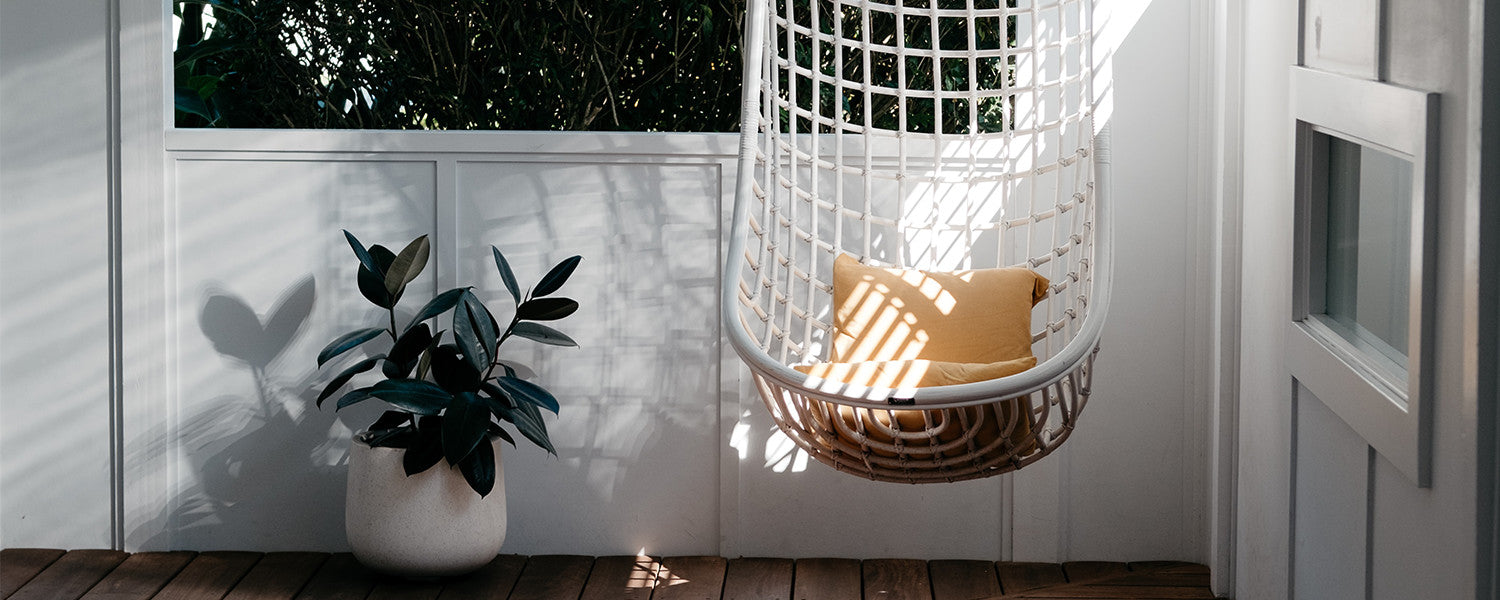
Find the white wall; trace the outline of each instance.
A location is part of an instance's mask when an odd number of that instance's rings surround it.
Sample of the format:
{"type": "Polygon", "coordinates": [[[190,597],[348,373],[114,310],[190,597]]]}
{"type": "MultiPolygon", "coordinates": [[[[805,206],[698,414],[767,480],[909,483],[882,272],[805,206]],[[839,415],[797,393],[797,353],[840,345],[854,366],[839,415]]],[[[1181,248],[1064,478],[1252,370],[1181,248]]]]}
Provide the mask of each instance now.
{"type": "Polygon", "coordinates": [[[0,543],[69,547],[97,547],[111,544],[109,311],[108,188],[108,89],[106,77],[107,13],[95,1],[0,2],[0,543]]]}
{"type": "Polygon", "coordinates": [[[1243,331],[1241,357],[1237,598],[1473,598],[1475,577],[1476,419],[1474,332],[1464,329],[1476,305],[1475,230],[1465,226],[1478,207],[1473,200],[1478,130],[1472,126],[1471,42],[1475,44],[1469,2],[1413,0],[1326,0],[1307,4],[1304,63],[1316,68],[1385,79],[1396,84],[1440,93],[1438,235],[1436,357],[1429,375],[1435,380],[1432,487],[1420,488],[1290,375],[1283,362],[1284,336],[1291,315],[1292,145],[1288,67],[1298,62],[1298,6],[1294,3],[1244,2],[1243,32],[1249,45],[1244,66],[1243,227],[1243,331]],[[1365,18],[1384,5],[1386,29],[1365,18]]]}
{"type": "MultiPolygon", "coordinates": [[[[1092,401],[1067,447],[1013,477],[931,487],[876,484],[839,475],[777,443],[760,401],[740,386],[738,365],[719,344],[716,308],[721,231],[732,185],[735,138],[723,136],[244,132],[172,132],[167,138],[165,192],[146,212],[160,215],[159,253],[131,257],[150,264],[125,292],[161,284],[164,343],[128,362],[126,390],[161,390],[126,398],[126,548],[342,549],[342,451],[349,431],[369,421],[375,408],[337,416],[310,406],[320,386],[312,358],[323,342],[369,315],[352,286],[352,259],[336,231],[348,227],[368,243],[402,244],[421,231],[434,233],[435,255],[421,290],[475,283],[498,307],[505,306],[484,246],[494,243],[508,254],[521,277],[535,279],[550,263],[575,252],[586,259],[569,288],[585,309],[562,325],[583,348],[513,348],[564,401],[563,414],[551,423],[559,458],[525,446],[504,454],[513,514],[506,552],[767,554],[1042,560],[1206,560],[1203,478],[1207,468],[1200,398],[1194,396],[1192,293],[1203,286],[1194,265],[1198,202],[1190,197],[1189,0],[1118,3],[1107,22],[1117,84],[1113,106],[1118,278],[1092,401]]],[[[45,536],[15,533],[6,525],[0,545],[52,545],[45,536]]],[[[108,529],[108,496],[84,503],[104,517],[79,525],[90,532],[108,529]]],[[[60,418],[29,424],[36,431],[62,430],[60,418]]]]}

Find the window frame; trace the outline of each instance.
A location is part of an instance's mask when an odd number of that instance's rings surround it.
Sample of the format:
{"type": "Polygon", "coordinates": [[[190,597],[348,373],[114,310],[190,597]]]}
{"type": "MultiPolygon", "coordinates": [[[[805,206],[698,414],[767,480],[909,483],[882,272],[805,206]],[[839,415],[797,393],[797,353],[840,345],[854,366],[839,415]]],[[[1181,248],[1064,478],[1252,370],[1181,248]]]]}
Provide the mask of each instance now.
{"type": "Polygon", "coordinates": [[[1291,68],[1292,111],[1295,124],[1295,193],[1292,306],[1283,359],[1290,373],[1419,487],[1431,486],[1432,362],[1435,306],[1438,94],[1300,67],[1291,68]],[[1349,339],[1331,327],[1321,312],[1325,304],[1326,242],[1329,138],[1338,138],[1409,161],[1412,166],[1408,310],[1406,368],[1372,348],[1349,339]]]}

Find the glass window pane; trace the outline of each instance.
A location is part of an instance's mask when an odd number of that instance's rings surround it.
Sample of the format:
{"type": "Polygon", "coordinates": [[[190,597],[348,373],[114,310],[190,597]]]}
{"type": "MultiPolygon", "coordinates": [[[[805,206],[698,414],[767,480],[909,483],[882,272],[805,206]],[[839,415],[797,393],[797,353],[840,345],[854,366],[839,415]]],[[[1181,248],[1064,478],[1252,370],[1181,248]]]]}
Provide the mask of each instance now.
{"type": "Polygon", "coordinates": [[[1338,137],[1328,136],[1328,169],[1326,251],[1323,312],[1329,325],[1354,344],[1386,355],[1404,368],[1407,354],[1409,320],[1412,162],[1338,137]]]}

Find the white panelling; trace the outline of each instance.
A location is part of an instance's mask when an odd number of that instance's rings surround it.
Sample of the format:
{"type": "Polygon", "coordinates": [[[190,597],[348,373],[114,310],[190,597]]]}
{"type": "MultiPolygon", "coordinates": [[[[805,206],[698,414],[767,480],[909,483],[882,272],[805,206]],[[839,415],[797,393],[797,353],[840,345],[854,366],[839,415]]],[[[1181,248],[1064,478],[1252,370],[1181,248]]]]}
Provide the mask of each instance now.
{"type": "Polygon", "coordinates": [[[547,347],[516,338],[503,347],[500,356],[531,367],[537,380],[559,397],[563,409],[549,426],[559,454],[556,460],[529,446],[505,454],[512,520],[505,552],[612,554],[717,554],[719,542],[717,505],[719,465],[717,279],[722,167],[718,164],[589,164],[502,162],[461,162],[457,170],[458,284],[475,284],[503,320],[512,312],[488,247],[493,243],[505,254],[523,287],[533,284],[555,263],[577,253],[585,258],[561,294],[580,301],[581,310],[555,325],[578,341],[580,349],[547,347]]]}
{"type": "Polygon", "coordinates": [[[1291,380],[1281,356],[1285,326],[1290,317],[1292,220],[1292,125],[1286,65],[1296,62],[1298,16],[1295,4],[1246,1],[1242,28],[1246,37],[1243,96],[1237,99],[1243,108],[1242,214],[1230,217],[1239,219],[1245,247],[1242,263],[1238,467],[1235,585],[1233,597],[1248,600],[1287,598],[1290,594],[1290,520],[1291,380]]]}
{"type": "MultiPolygon", "coordinates": [[[[1100,344],[1093,396],[1061,458],[1064,529],[1062,560],[1130,560],[1138,556],[1205,561],[1201,541],[1207,534],[1192,518],[1205,500],[1200,484],[1207,467],[1204,439],[1191,430],[1204,426],[1185,417],[1207,407],[1208,397],[1187,397],[1194,364],[1186,345],[1203,333],[1192,311],[1187,278],[1193,266],[1197,205],[1191,194],[1189,123],[1182,117],[1189,112],[1189,2],[1151,2],[1114,52],[1114,86],[1112,199],[1117,202],[1114,287],[1110,315],[1100,344]]],[[[1018,557],[1027,540],[1017,535],[1015,543],[1018,557]]]]}
{"type": "Polygon", "coordinates": [[[1291,389],[1280,349],[1291,312],[1289,287],[1293,188],[1288,80],[1277,73],[1294,60],[1296,5],[1247,2],[1244,29],[1253,40],[1247,54],[1245,81],[1244,267],[1238,552],[1235,598],[1286,598],[1293,579],[1301,597],[1323,597],[1368,588],[1366,597],[1378,599],[1475,597],[1476,404],[1473,383],[1479,367],[1470,362],[1478,333],[1464,325],[1475,322],[1476,264],[1471,259],[1477,229],[1468,224],[1476,206],[1478,128],[1472,127],[1477,69],[1471,68],[1482,31],[1470,27],[1477,3],[1392,0],[1382,3],[1387,11],[1383,70],[1392,84],[1439,93],[1442,109],[1437,148],[1437,281],[1433,357],[1432,488],[1420,489],[1383,456],[1361,462],[1349,435],[1350,427],[1305,393],[1297,402],[1303,419],[1296,424],[1297,444],[1288,439],[1291,389]],[[1286,572],[1288,524],[1296,519],[1295,575],[1286,572]],[[1285,484],[1296,474],[1295,509],[1290,503],[1285,484]],[[1362,507],[1369,513],[1363,525],[1354,516],[1362,507]],[[1288,461],[1295,448],[1296,466],[1288,461]]]}
{"type": "MultiPolygon", "coordinates": [[[[313,402],[329,375],[318,372],[315,357],[324,344],[345,331],[384,324],[389,316],[362,298],[354,285],[357,262],[339,230],[348,229],[368,245],[401,246],[427,230],[433,218],[434,168],[431,162],[180,160],[175,163],[172,275],[175,293],[168,311],[174,363],[169,366],[172,393],[166,400],[175,420],[126,443],[133,450],[164,447],[172,454],[175,490],[156,517],[128,533],[130,546],[181,549],[342,549],[344,476],[348,433],[367,425],[379,411],[362,405],[335,416],[331,403],[319,411],[313,402]]],[[[400,311],[414,312],[436,289],[430,273],[413,283],[400,311]]]]}
{"type": "Polygon", "coordinates": [[[97,2],[71,0],[56,2],[5,2],[0,5],[0,214],[0,546],[107,547],[111,544],[109,311],[108,162],[107,11],[97,2]]]}
{"type": "Polygon", "coordinates": [[[1297,390],[1296,461],[1294,543],[1295,576],[1293,598],[1309,600],[1361,599],[1365,597],[1365,578],[1369,448],[1360,435],[1344,423],[1305,387],[1297,390]]]}
{"type": "Polygon", "coordinates": [[[1381,0],[1304,0],[1305,14],[1303,29],[1304,64],[1319,69],[1371,79],[1379,78],[1379,25],[1381,0]]]}

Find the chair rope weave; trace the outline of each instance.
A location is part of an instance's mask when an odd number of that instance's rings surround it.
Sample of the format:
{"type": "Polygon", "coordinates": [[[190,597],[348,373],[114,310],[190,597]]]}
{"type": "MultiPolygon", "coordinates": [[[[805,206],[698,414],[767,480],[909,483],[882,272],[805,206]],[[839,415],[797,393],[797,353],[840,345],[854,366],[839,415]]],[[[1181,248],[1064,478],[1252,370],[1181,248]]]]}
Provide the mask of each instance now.
{"type": "Polygon", "coordinates": [[[824,464],[871,479],[915,483],[958,481],[1009,472],[1041,459],[1067,440],[1090,394],[1093,362],[1108,302],[1110,263],[1107,190],[1108,130],[1095,133],[1092,32],[1088,0],[749,0],[744,50],[746,59],[738,182],[722,301],[729,341],[750,369],[756,388],[779,427],[799,447],[824,464]],[[1003,266],[1027,266],[1052,282],[1033,312],[1032,342],[1039,365],[1016,375],[975,383],[903,390],[877,389],[811,380],[788,365],[826,360],[833,338],[832,262],[844,252],[866,264],[942,271],[1003,266]]]}

